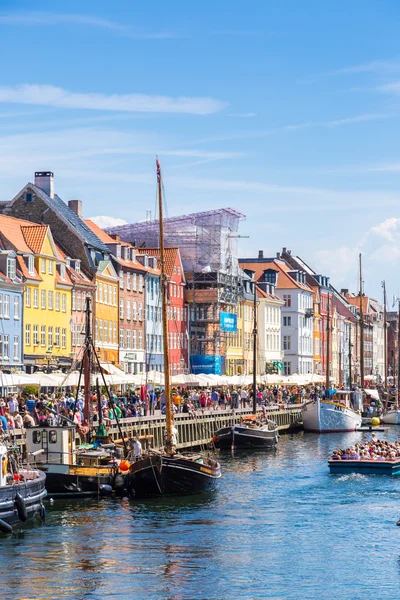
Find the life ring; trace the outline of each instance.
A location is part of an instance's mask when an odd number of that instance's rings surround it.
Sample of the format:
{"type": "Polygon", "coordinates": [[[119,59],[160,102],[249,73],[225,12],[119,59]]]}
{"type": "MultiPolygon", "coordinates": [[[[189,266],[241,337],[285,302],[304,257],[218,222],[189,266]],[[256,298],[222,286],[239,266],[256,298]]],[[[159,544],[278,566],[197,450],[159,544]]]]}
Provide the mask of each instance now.
{"type": "Polygon", "coordinates": [[[17,509],[18,514],[19,518],[23,523],[27,520],[28,516],[25,502],[22,496],[17,492],[14,502],[17,509]]]}
{"type": "Polygon", "coordinates": [[[3,457],[2,460],[2,475],[5,476],[7,475],[8,467],[8,461],[7,457],[3,457]]]}

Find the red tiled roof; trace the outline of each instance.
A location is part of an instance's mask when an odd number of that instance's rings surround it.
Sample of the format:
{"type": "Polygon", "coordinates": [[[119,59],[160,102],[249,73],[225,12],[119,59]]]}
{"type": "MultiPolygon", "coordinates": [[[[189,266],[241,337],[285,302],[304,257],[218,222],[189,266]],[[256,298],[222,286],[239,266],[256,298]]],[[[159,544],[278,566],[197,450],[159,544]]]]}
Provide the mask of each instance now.
{"type": "Polygon", "coordinates": [[[22,225],[21,228],[22,233],[27,244],[35,254],[41,254],[45,238],[47,234],[49,229],[48,225],[22,225]]]}
{"type": "Polygon", "coordinates": [[[32,254],[31,248],[27,244],[22,229],[23,226],[32,227],[36,227],[31,222],[3,215],[0,215],[0,236],[8,241],[7,248],[11,244],[16,251],[32,254]]]}
{"type": "Polygon", "coordinates": [[[119,243],[114,239],[110,236],[102,229],[91,220],[89,219],[85,219],[84,221],[85,223],[91,230],[103,243],[108,244],[112,244],[119,243]]]}
{"type": "Polygon", "coordinates": [[[255,277],[258,281],[263,275],[265,269],[273,269],[279,273],[277,289],[288,289],[299,288],[307,291],[312,292],[311,288],[307,284],[303,284],[298,282],[290,276],[288,272],[293,270],[287,264],[282,261],[248,262],[239,262],[240,269],[247,269],[255,273],[255,277]]]}
{"type": "MultiPolygon", "coordinates": [[[[177,262],[177,258],[179,258],[179,252],[178,248],[165,248],[165,271],[167,276],[171,277],[173,274],[173,269],[177,262]]],[[[156,248],[140,248],[135,251],[139,254],[146,255],[153,257],[156,257],[159,262],[161,259],[161,254],[160,249],[156,248]]]]}

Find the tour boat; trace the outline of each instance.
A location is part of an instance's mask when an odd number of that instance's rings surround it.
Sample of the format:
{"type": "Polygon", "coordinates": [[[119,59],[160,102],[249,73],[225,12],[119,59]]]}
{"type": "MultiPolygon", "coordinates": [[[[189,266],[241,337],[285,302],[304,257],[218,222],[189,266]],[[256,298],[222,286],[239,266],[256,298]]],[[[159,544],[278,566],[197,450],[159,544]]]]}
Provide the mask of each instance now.
{"type": "Polygon", "coordinates": [[[214,490],[221,475],[220,464],[213,458],[201,454],[179,453],[176,448],[176,438],[177,432],[173,424],[173,409],[171,397],[167,319],[167,293],[168,283],[165,268],[165,255],[163,221],[162,183],[161,171],[158,159],[156,159],[158,194],[160,238],[161,297],[163,334],[164,374],[164,391],[166,403],[166,430],[165,449],[161,452],[151,451],[131,464],[129,471],[125,478],[125,485],[129,495],[144,496],[171,494],[194,494],[214,490]]]}
{"type": "Polygon", "coordinates": [[[235,447],[248,449],[255,448],[273,448],[277,444],[279,437],[277,424],[270,420],[263,421],[257,420],[254,414],[246,417],[243,417],[240,424],[235,424],[230,427],[223,427],[216,432],[213,439],[216,447],[223,449],[235,447]]]}
{"type": "Polygon", "coordinates": [[[0,444],[0,532],[7,533],[11,533],[13,525],[31,519],[38,513],[44,518],[45,512],[42,502],[47,494],[45,487],[46,476],[41,471],[27,467],[25,468],[19,468],[16,460],[14,451],[1,442],[0,444]]]}
{"type": "Polygon", "coordinates": [[[302,417],[304,430],[319,433],[346,432],[355,431],[362,426],[362,416],[360,410],[355,409],[359,407],[361,392],[352,392],[339,390],[330,399],[317,399],[316,401],[308,402],[302,407],[302,417]],[[351,403],[351,394],[354,394],[354,404],[351,403]]]}
{"type": "Polygon", "coordinates": [[[371,460],[337,460],[332,458],[328,460],[329,469],[332,474],[344,474],[385,475],[391,475],[393,476],[400,475],[400,460],[387,461],[371,460]]]}

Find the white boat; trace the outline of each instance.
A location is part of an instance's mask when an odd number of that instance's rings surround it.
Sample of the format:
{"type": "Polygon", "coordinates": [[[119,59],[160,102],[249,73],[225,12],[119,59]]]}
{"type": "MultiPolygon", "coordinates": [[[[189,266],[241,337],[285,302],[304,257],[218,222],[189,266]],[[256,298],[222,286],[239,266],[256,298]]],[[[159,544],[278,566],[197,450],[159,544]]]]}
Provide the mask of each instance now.
{"type": "Polygon", "coordinates": [[[398,408],[392,408],[383,413],[380,418],[381,422],[385,424],[392,424],[399,425],[400,423],[400,409],[398,408]]]}
{"type": "Polygon", "coordinates": [[[303,425],[305,430],[319,433],[338,432],[346,432],[355,431],[361,427],[362,422],[361,411],[355,409],[359,407],[361,393],[357,392],[353,392],[355,397],[353,406],[350,399],[350,392],[340,390],[328,399],[319,399],[314,402],[307,403],[303,406],[302,413],[303,425]]]}

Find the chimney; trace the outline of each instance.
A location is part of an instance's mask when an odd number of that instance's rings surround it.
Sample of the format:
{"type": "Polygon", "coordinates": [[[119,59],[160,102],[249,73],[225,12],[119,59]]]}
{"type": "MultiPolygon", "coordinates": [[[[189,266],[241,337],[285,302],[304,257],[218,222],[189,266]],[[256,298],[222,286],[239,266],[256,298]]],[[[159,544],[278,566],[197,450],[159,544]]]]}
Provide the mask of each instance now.
{"type": "Polygon", "coordinates": [[[117,234],[109,234],[111,238],[112,238],[116,241],[120,241],[120,236],[117,234]]]}
{"type": "Polygon", "coordinates": [[[263,259],[264,257],[264,255],[263,250],[259,250],[258,257],[258,259],[263,259]]]}
{"type": "Polygon", "coordinates": [[[276,259],[280,260],[281,256],[279,252],[277,252],[276,255],[276,259]]]}
{"type": "Polygon", "coordinates": [[[341,291],[341,295],[346,296],[348,294],[349,290],[345,288],[342,288],[341,291]]]}
{"type": "Polygon", "coordinates": [[[283,247],[282,250],[282,254],[285,254],[287,252],[287,248],[285,247],[283,247]]]}
{"type": "Polygon", "coordinates": [[[80,200],[69,200],[68,203],[69,208],[79,217],[82,218],[82,201],[80,200]]]}
{"type": "Polygon", "coordinates": [[[54,198],[54,176],[53,172],[47,171],[42,172],[35,172],[35,186],[40,189],[47,194],[50,198],[54,198]]]}

